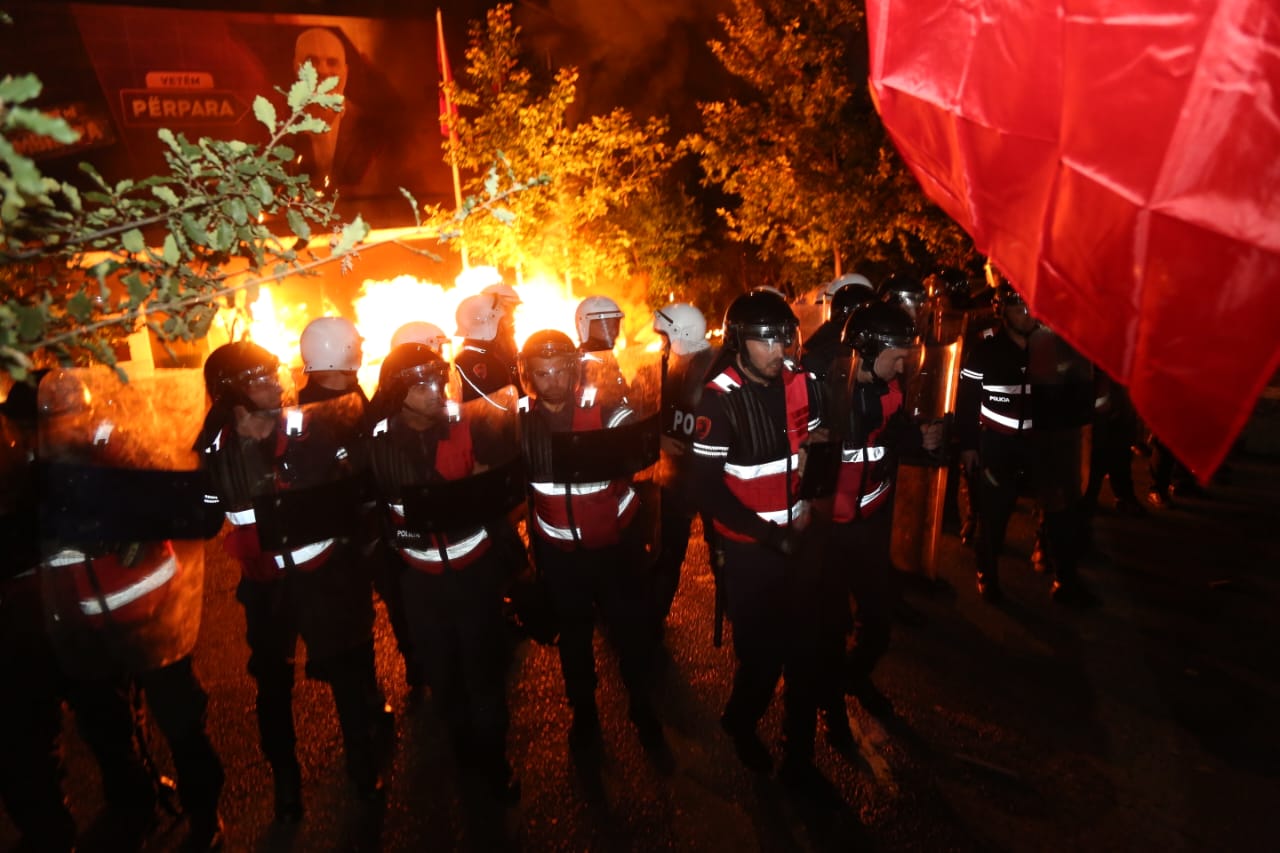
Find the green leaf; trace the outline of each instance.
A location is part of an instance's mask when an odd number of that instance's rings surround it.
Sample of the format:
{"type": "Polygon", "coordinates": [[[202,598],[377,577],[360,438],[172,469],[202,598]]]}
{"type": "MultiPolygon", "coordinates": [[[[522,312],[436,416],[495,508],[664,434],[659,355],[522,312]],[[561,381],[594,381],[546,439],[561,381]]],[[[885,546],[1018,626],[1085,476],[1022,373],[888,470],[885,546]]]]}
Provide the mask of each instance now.
{"type": "Polygon", "coordinates": [[[277,129],[277,119],[275,107],[264,97],[260,95],[255,98],[253,106],[253,111],[256,119],[266,127],[269,133],[274,134],[277,129]]]}
{"type": "Polygon", "coordinates": [[[274,198],[273,190],[266,180],[259,176],[254,178],[249,185],[263,206],[267,206],[271,204],[274,198]]]}
{"type": "Polygon", "coordinates": [[[244,201],[238,198],[233,198],[222,205],[222,211],[227,216],[237,225],[244,225],[248,220],[248,213],[244,201]]]}
{"type": "Polygon", "coordinates": [[[10,104],[23,103],[38,96],[42,88],[41,80],[34,73],[9,77],[0,78],[0,101],[10,104]]]}
{"type": "Polygon", "coordinates": [[[19,339],[25,342],[31,342],[40,339],[43,335],[47,320],[46,310],[40,306],[28,306],[16,305],[14,309],[18,319],[18,333],[19,339]]]}
{"type": "Polygon", "coordinates": [[[178,207],[180,203],[177,195],[170,187],[161,185],[159,186],[153,186],[151,189],[153,195],[171,207],[178,207]]]}
{"type": "Polygon", "coordinates": [[[166,146],[169,150],[176,154],[180,154],[181,150],[173,133],[169,128],[162,128],[157,131],[157,136],[166,146]]]}
{"type": "Polygon", "coordinates": [[[295,158],[296,154],[294,149],[284,145],[278,145],[273,148],[271,152],[274,157],[283,162],[290,162],[295,158]]]}
{"type": "Polygon", "coordinates": [[[145,249],[145,242],[142,234],[139,229],[135,228],[124,233],[120,239],[126,251],[136,254],[142,253],[145,249]]]}
{"type": "Polygon", "coordinates": [[[162,253],[162,257],[166,265],[171,266],[176,266],[180,259],[180,253],[174,235],[171,233],[165,236],[162,253]]]}
{"type": "Polygon", "coordinates": [[[219,221],[214,232],[210,237],[209,243],[210,247],[219,252],[226,252],[230,250],[234,243],[235,239],[235,231],[233,226],[224,220],[219,221]]]}
{"type": "Polygon", "coordinates": [[[60,189],[62,193],[67,199],[72,210],[79,213],[83,208],[81,196],[77,187],[69,183],[65,182],[60,185],[60,189]]]}
{"type": "Polygon", "coordinates": [[[415,226],[421,227],[421,219],[419,211],[419,205],[415,197],[405,187],[398,187],[399,191],[402,195],[409,203],[414,216],[415,226]]]}
{"type": "Polygon", "coordinates": [[[491,215],[506,225],[512,225],[516,219],[516,215],[510,210],[504,207],[499,206],[490,209],[491,215]]]}
{"type": "Polygon", "coordinates": [[[291,86],[287,96],[287,102],[290,109],[296,112],[302,109],[308,102],[314,90],[314,85],[310,84],[305,80],[299,79],[291,86]]]}
{"type": "Polygon", "coordinates": [[[349,223],[342,226],[340,238],[333,250],[335,256],[344,255],[353,249],[356,244],[367,236],[369,228],[361,216],[357,215],[356,219],[349,223]]]}
{"type": "Polygon", "coordinates": [[[130,304],[135,307],[145,301],[151,294],[151,288],[142,278],[140,273],[135,270],[122,277],[122,282],[126,287],[130,304]]]}
{"type": "Polygon", "coordinates": [[[296,236],[303,240],[310,240],[311,232],[310,226],[304,218],[297,210],[291,208],[286,212],[286,217],[290,228],[296,236]]]}
{"type": "Polygon", "coordinates": [[[67,313],[77,321],[81,323],[87,322],[92,313],[93,307],[92,301],[82,288],[72,297],[68,301],[66,307],[67,313]]]}
{"type": "Polygon", "coordinates": [[[208,245],[208,236],[206,230],[207,222],[197,221],[191,214],[187,213],[182,215],[181,220],[181,224],[186,237],[193,243],[199,245],[208,245]]]}

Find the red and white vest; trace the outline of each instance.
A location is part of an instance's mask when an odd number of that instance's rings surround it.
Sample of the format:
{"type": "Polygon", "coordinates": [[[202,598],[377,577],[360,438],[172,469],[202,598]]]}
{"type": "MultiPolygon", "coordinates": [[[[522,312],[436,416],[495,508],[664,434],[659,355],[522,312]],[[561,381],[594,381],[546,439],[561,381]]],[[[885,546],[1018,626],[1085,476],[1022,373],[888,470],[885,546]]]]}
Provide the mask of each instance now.
{"type": "Polygon", "coordinates": [[[833,521],[844,523],[869,516],[887,506],[892,490],[891,468],[883,462],[889,450],[881,443],[889,419],[902,408],[904,397],[900,380],[896,379],[888,384],[888,392],[880,397],[882,417],[879,425],[868,435],[865,446],[854,447],[846,443],[842,450],[842,463],[839,470],[832,514],[833,521]]]}

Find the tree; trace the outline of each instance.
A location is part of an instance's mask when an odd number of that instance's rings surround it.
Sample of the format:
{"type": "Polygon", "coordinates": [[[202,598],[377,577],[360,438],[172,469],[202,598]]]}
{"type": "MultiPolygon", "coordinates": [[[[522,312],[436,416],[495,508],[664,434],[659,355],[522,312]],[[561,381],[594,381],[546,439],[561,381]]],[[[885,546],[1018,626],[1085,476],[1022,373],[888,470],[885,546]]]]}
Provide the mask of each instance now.
{"type": "Polygon", "coordinates": [[[320,198],[304,175],[289,175],[285,166],[295,155],[284,141],[293,134],[325,130],[325,123],[312,112],[341,109],[342,95],[331,94],[337,78],[320,81],[308,62],[286,95],[287,113],[282,119],[270,101],[259,95],[253,113],[268,131],[269,141],[263,146],[202,138],[194,142],[160,129],[169,173],[110,184],[88,164],[81,164],[88,189],[46,177],[13,143],[21,134],[32,133],[71,143],[76,134],[63,122],[27,105],[39,95],[40,83],[33,75],[0,79],[0,331],[0,368],[19,380],[37,363],[116,363],[113,343],[145,324],[163,341],[200,339],[206,334],[220,304],[235,305],[238,291],[246,291],[245,304],[258,286],[346,256],[369,230],[359,217],[349,224],[337,224],[332,201],[320,198]],[[326,236],[323,255],[310,249],[313,232],[326,236]]]}
{"type": "Polygon", "coordinates": [[[927,200],[898,158],[877,117],[866,84],[866,48],[862,10],[844,0],[733,0],[734,15],[720,17],[726,38],[710,42],[712,51],[726,69],[745,84],[751,97],[700,104],[705,129],[685,142],[699,156],[708,185],[718,185],[738,202],[719,210],[734,238],[757,245],[763,258],[782,262],[794,277],[827,279],[844,271],[852,260],[965,263],[971,251],[966,235],[927,200]]]}
{"type": "Polygon", "coordinates": [[[636,273],[648,274],[656,291],[669,288],[698,229],[691,201],[667,181],[675,153],[665,118],[654,117],[639,123],[623,108],[575,122],[570,119],[578,75],[574,68],[557,69],[548,79],[538,78],[521,61],[520,28],[512,21],[510,4],[490,10],[484,23],[472,22],[465,74],[451,85],[450,96],[461,114],[452,120],[458,141],[452,148],[460,168],[475,175],[465,184],[470,191],[490,190],[496,174],[484,174],[497,150],[511,176],[541,176],[546,182],[523,192],[493,218],[477,218],[466,223],[462,235],[471,257],[504,267],[530,271],[539,269],[590,286],[599,281],[624,279],[636,273]]]}

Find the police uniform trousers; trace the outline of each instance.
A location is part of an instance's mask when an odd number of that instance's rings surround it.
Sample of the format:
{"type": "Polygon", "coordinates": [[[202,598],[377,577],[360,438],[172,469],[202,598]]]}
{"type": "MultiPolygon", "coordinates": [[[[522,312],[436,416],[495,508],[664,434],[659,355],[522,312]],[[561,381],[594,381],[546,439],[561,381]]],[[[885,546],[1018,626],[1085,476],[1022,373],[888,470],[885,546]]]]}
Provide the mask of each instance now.
{"type": "Polygon", "coordinates": [[[405,565],[386,544],[379,540],[365,545],[363,551],[370,554],[369,563],[372,568],[372,582],[374,590],[382,601],[399,651],[404,661],[406,683],[411,689],[427,684],[426,664],[415,646],[414,633],[410,626],[403,598],[403,590],[400,574],[405,565]]]}
{"type": "Polygon", "coordinates": [[[844,685],[868,678],[879,660],[888,651],[896,592],[891,559],[892,512],[891,503],[866,518],[831,525],[825,550],[827,573],[823,581],[830,585],[831,593],[823,596],[823,602],[837,610],[826,624],[838,629],[834,641],[839,643],[840,671],[844,685]],[[846,655],[845,636],[852,635],[846,655]],[[848,605],[851,594],[855,605],[852,613],[848,605]]]}
{"type": "Polygon", "coordinates": [[[462,763],[475,763],[487,768],[504,761],[508,716],[505,688],[505,622],[502,611],[502,584],[507,572],[506,551],[495,542],[482,557],[460,569],[448,568],[436,575],[411,567],[404,567],[400,575],[405,610],[415,649],[421,650],[435,704],[448,725],[462,763]]]}
{"type": "Polygon", "coordinates": [[[533,535],[535,561],[544,575],[560,630],[558,649],[567,698],[574,709],[594,707],[597,678],[592,642],[596,607],[608,628],[608,634],[619,655],[620,672],[634,707],[638,702],[647,705],[652,673],[652,636],[647,582],[640,565],[639,525],[633,523],[623,534],[623,541],[607,547],[564,551],[533,535]]]}
{"type": "Polygon", "coordinates": [[[297,773],[296,742],[292,705],[296,644],[299,635],[307,647],[307,676],[330,684],[343,736],[349,774],[359,784],[371,784],[376,777],[373,743],[374,707],[370,693],[377,690],[372,633],[373,615],[371,584],[367,573],[358,563],[353,545],[338,542],[326,563],[313,570],[282,569],[277,579],[264,582],[242,578],[236,594],[245,611],[250,673],[257,682],[257,715],[263,752],[275,773],[297,773]]]}
{"type": "Polygon", "coordinates": [[[734,734],[753,731],[766,712],[780,678],[785,678],[783,729],[788,759],[804,761],[812,758],[818,699],[824,665],[820,644],[828,632],[823,630],[819,600],[823,570],[821,559],[813,551],[820,538],[810,535],[802,537],[801,554],[788,558],[755,542],[741,542],[722,537],[718,543],[724,557],[721,581],[726,584],[726,611],[732,625],[733,647],[737,661],[731,693],[722,718],[724,728],[734,734]]]}
{"type": "Polygon", "coordinates": [[[660,499],[660,549],[653,570],[656,615],[659,623],[663,623],[669,614],[677,592],[682,568],[687,553],[694,514],[683,505],[681,496],[663,488],[660,499]]]}
{"type": "Polygon", "coordinates": [[[978,574],[983,579],[998,580],[998,559],[1003,549],[1008,523],[1017,502],[1020,477],[1025,477],[1044,515],[1044,546],[1059,582],[1071,583],[1077,581],[1080,487],[1080,448],[1078,431],[1070,430],[1037,432],[1020,435],[1008,435],[984,429],[980,437],[980,460],[978,500],[979,521],[976,545],[978,574]]]}
{"type": "Polygon", "coordinates": [[[0,798],[27,845],[34,850],[70,849],[75,836],[75,824],[65,804],[60,782],[61,687],[55,655],[45,633],[38,576],[34,573],[0,583],[0,682],[5,686],[0,711],[0,798]]]}

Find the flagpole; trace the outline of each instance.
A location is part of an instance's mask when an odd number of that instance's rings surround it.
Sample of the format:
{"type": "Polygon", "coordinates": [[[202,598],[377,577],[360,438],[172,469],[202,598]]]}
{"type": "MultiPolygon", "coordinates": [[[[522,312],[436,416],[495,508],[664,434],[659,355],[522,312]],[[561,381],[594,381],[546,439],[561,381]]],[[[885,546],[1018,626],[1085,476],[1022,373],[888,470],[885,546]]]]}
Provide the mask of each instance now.
{"type": "MultiPolygon", "coordinates": [[[[457,156],[458,137],[452,119],[456,114],[450,96],[448,84],[453,83],[445,43],[441,9],[437,7],[436,21],[437,25],[437,37],[438,63],[441,76],[441,91],[443,106],[441,112],[442,129],[445,129],[450,143],[450,161],[455,201],[455,212],[462,210],[463,202],[457,156]]],[[[458,237],[463,270],[470,268],[465,242],[458,237]]]]}

